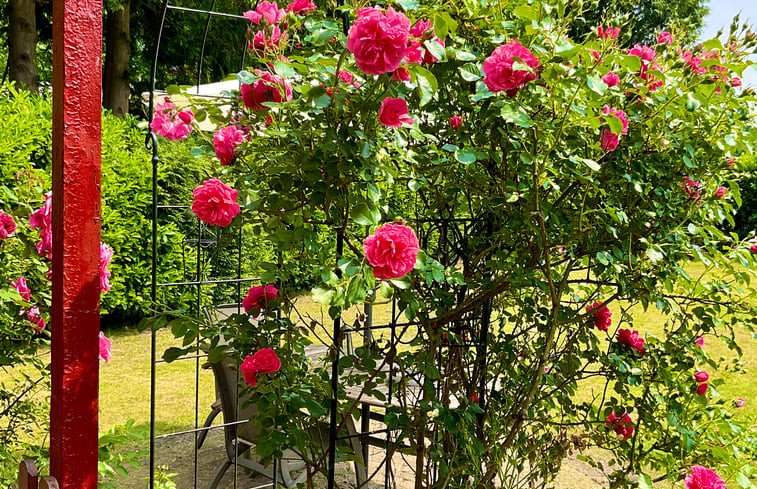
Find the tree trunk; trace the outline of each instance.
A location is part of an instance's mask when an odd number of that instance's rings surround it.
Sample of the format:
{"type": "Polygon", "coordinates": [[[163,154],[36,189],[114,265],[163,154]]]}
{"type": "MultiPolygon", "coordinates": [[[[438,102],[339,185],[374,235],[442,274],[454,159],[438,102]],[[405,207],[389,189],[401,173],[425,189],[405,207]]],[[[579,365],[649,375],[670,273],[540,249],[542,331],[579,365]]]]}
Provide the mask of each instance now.
{"type": "Polygon", "coordinates": [[[129,29],[130,9],[129,0],[122,1],[123,9],[109,12],[106,24],[106,51],[103,78],[103,106],[111,110],[114,115],[121,117],[128,113],[130,90],[129,80],[130,42],[130,33],[129,29]]]}
{"type": "Polygon", "coordinates": [[[34,92],[38,91],[38,76],[35,64],[37,35],[35,11],[35,0],[9,0],[8,5],[9,18],[8,35],[9,53],[8,58],[9,78],[17,83],[17,86],[34,92]]]}

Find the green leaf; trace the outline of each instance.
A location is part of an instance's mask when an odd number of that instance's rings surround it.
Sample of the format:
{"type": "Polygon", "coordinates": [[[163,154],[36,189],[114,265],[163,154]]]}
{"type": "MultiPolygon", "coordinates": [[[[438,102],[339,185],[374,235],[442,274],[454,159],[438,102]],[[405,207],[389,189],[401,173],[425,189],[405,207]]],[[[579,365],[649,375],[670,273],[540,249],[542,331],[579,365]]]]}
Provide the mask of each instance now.
{"type": "Polygon", "coordinates": [[[274,69],[275,73],[281,76],[286,77],[292,77],[296,75],[295,71],[290,64],[279,61],[274,62],[274,69]]]}
{"type": "Polygon", "coordinates": [[[537,20],[539,17],[538,12],[532,7],[525,5],[521,5],[512,10],[512,12],[515,16],[529,20],[537,20]]]}
{"type": "Polygon", "coordinates": [[[530,128],[534,123],[530,116],[525,111],[520,105],[504,104],[501,110],[501,117],[507,122],[514,123],[523,128],[530,128]]]}
{"type": "Polygon", "coordinates": [[[642,473],[640,473],[638,479],[638,485],[639,489],[654,489],[654,484],[652,479],[649,475],[642,473]]]}
{"type": "Polygon", "coordinates": [[[334,296],[334,290],[330,289],[320,288],[322,287],[315,287],[311,292],[312,297],[315,302],[325,305],[330,305],[332,300],[334,296]]]}
{"type": "Polygon", "coordinates": [[[438,89],[438,82],[433,73],[419,65],[411,65],[410,71],[412,76],[414,76],[416,84],[421,95],[420,106],[426,105],[432,98],[438,89]]]}
{"type": "Polygon", "coordinates": [[[476,161],[476,155],[472,150],[465,148],[455,151],[455,157],[457,161],[464,164],[468,164],[472,163],[476,161]]]}
{"type": "Polygon", "coordinates": [[[424,41],[424,45],[432,55],[438,60],[442,61],[446,60],[446,52],[444,47],[435,40],[428,40],[424,41]]]}
{"type": "Polygon", "coordinates": [[[471,63],[467,63],[467,64],[460,66],[459,69],[461,76],[465,81],[472,82],[480,80],[482,78],[480,68],[476,65],[471,63]]]}
{"type": "Polygon", "coordinates": [[[582,159],[581,162],[586,166],[593,171],[600,171],[601,167],[598,163],[592,160],[588,159],[582,159]]]}
{"type": "Polygon", "coordinates": [[[661,261],[664,257],[663,253],[658,249],[654,247],[651,247],[647,249],[646,253],[648,258],[655,264],[661,261]]]}
{"type": "Polygon", "coordinates": [[[166,363],[170,363],[180,357],[185,353],[185,349],[180,348],[176,347],[170,347],[163,353],[163,358],[166,363]]]}
{"type": "Polygon", "coordinates": [[[747,489],[753,487],[752,483],[751,482],[748,477],[741,472],[739,472],[736,476],[736,480],[740,487],[747,489]]]}
{"type": "Polygon", "coordinates": [[[608,124],[611,131],[616,135],[620,135],[623,129],[623,125],[621,120],[617,116],[613,115],[608,115],[604,117],[608,124]]]}
{"type": "Polygon", "coordinates": [[[591,90],[600,95],[604,95],[608,87],[599,77],[593,76],[587,76],[587,82],[588,86],[591,90]]]}

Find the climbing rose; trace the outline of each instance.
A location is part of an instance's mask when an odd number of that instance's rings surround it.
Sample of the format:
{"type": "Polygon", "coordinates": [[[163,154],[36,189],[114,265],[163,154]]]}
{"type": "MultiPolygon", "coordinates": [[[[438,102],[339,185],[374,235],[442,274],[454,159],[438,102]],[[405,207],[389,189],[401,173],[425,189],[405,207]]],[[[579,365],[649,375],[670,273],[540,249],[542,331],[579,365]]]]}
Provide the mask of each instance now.
{"type": "Polygon", "coordinates": [[[538,78],[536,72],[539,66],[539,58],[535,57],[531,51],[515,40],[502,46],[497,47],[494,51],[484,62],[483,68],[485,85],[492,92],[506,91],[507,95],[512,97],[528,82],[538,78]],[[530,67],[533,71],[513,69],[513,64],[518,61],[530,67]]]}
{"type": "Polygon", "coordinates": [[[399,278],[407,274],[415,265],[419,247],[418,239],[412,229],[401,224],[385,224],[376,230],[374,234],[367,237],[363,245],[363,249],[368,261],[373,268],[374,278],[383,279],[390,279],[399,278]]]}
{"type": "Polygon", "coordinates": [[[243,142],[245,134],[242,130],[235,126],[227,126],[218,130],[214,135],[213,141],[216,155],[220,161],[221,165],[228,165],[234,158],[236,147],[243,142]]]}
{"type": "Polygon", "coordinates": [[[422,64],[424,56],[423,45],[422,47],[419,41],[411,40],[408,45],[406,54],[405,59],[406,62],[411,63],[422,64]]]}
{"type": "Polygon", "coordinates": [[[286,38],[286,33],[282,33],[278,26],[273,26],[269,35],[265,29],[263,29],[258,31],[254,34],[252,42],[248,42],[248,50],[253,51],[256,49],[264,50],[267,48],[272,50],[278,48],[282,40],[286,38]]]}
{"type": "Polygon", "coordinates": [[[750,247],[750,251],[757,254],[757,244],[752,244],[750,247]]]}
{"type": "Polygon", "coordinates": [[[699,383],[707,382],[709,379],[709,374],[705,371],[699,371],[694,374],[695,381],[699,383]]]}
{"type": "Polygon", "coordinates": [[[653,91],[663,85],[663,81],[659,79],[652,74],[648,73],[649,70],[662,71],[662,67],[655,62],[655,51],[651,48],[647,46],[637,44],[626,53],[629,55],[634,55],[639,57],[641,61],[639,72],[639,77],[646,82],[649,90],[653,91]]]}
{"type": "Polygon", "coordinates": [[[734,401],[734,405],[736,408],[740,408],[745,406],[746,405],[746,401],[742,398],[739,398],[734,401]]]}
{"type": "Polygon", "coordinates": [[[702,59],[698,57],[695,57],[691,51],[686,51],[681,54],[681,59],[685,62],[687,67],[691,68],[693,72],[699,74],[703,74],[707,72],[707,68],[700,67],[701,62],[702,64],[702,59]]]}
{"type": "Polygon", "coordinates": [[[727,489],[725,482],[713,471],[702,466],[691,466],[691,473],[684,481],[685,489],[727,489]]]}
{"type": "Polygon", "coordinates": [[[644,354],[644,339],[639,337],[639,331],[632,331],[628,329],[620,329],[618,332],[618,341],[622,344],[636,350],[641,354],[644,354]]]}
{"type": "Polygon", "coordinates": [[[99,263],[100,287],[101,293],[109,291],[111,287],[109,280],[111,273],[108,269],[112,259],[113,251],[108,245],[101,242],[100,245],[100,259],[99,263]]]}
{"type": "Polygon", "coordinates": [[[663,31],[658,35],[657,42],[658,44],[662,44],[664,43],[669,45],[667,46],[672,46],[673,42],[673,40],[672,36],[670,32],[663,31]]]}
{"type": "Polygon", "coordinates": [[[600,140],[600,145],[602,150],[610,152],[615,150],[619,143],[619,136],[615,134],[609,129],[603,129],[601,133],[600,140]]]}
{"type": "Polygon", "coordinates": [[[267,24],[275,24],[280,22],[286,14],[285,10],[279,9],[277,4],[274,2],[262,1],[254,11],[248,11],[243,14],[250,22],[259,25],[262,18],[265,18],[267,24]]]}
{"type": "Polygon", "coordinates": [[[41,241],[37,244],[36,248],[39,254],[50,259],[52,258],[52,192],[45,193],[45,202],[41,208],[33,213],[30,217],[30,227],[34,229],[40,228],[40,235],[41,241]]]}
{"type": "Polygon", "coordinates": [[[742,82],[740,78],[735,76],[731,78],[731,86],[736,87],[738,87],[742,85],[742,82]]]}
{"type": "Polygon", "coordinates": [[[597,26],[597,32],[599,39],[616,39],[619,34],[619,28],[615,28],[609,27],[605,28],[602,26],[597,26]]]}
{"type": "Polygon", "coordinates": [[[24,301],[30,301],[31,297],[31,291],[27,284],[26,278],[22,277],[18,277],[16,281],[10,281],[13,288],[15,288],[24,301]]]}
{"type": "Polygon", "coordinates": [[[350,84],[353,80],[353,76],[350,72],[346,71],[339,71],[338,76],[339,79],[345,83],[350,84]]]}
{"type": "Polygon", "coordinates": [[[253,317],[258,317],[262,310],[269,310],[273,303],[276,299],[278,291],[275,286],[269,284],[264,287],[261,285],[250,288],[247,295],[242,302],[245,312],[253,314],[253,317]]]}
{"type": "Polygon", "coordinates": [[[594,323],[597,328],[601,331],[607,331],[611,323],[611,318],[612,314],[608,307],[604,306],[602,302],[594,302],[593,304],[586,307],[586,312],[594,312],[594,323]]]}
{"type": "Polygon", "coordinates": [[[620,83],[620,79],[618,75],[611,71],[602,77],[602,81],[609,87],[612,87],[617,85],[620,83]]]}
{"type": "Polygon", "coordinates": [[[606,421],[606,425],[611,426],[617,435],[622,436],[625,441],[632,436],[634,429],[630,416],[626,413],[619,417],[613,412],[611,412],[606,421]]]}
{"type": "Polygon", "coordinates": [[[99,359],[107,363],[112,357],[112,352],[111,354],[112,346],[112,341],[106,337],[102,331],[99,334],[99,359]]]}
{"type": "Polygon", "coordinates": [[[194,200],[191,206],[192,210],[202,221],[212,225],[218,225],[224,227],[228,226],[232,220],[240,211],[240,207],[236,200],[239,191],[232,188],[215,178],[212,178],[193,190],[194,200]]]}
{"type": "Polygon", "coordinates": [[[306,13],[312,11],[317,10],[316,5],[310,0],[296,0],[287,5],[286,12],[301,13],[306,13]]]}
{"type": "Polygon", "coordinates": [[[281,366],[281,362],[273,349],[269,348],[264,348],[259,350],[251,356],[246,356],[240,368],[243,374],[245,382],[252,387],[256,386],[258,374],[267,374],[277,372],[281,366]]]}
{"type": "Polygon", "coordinates": [[[727,192],[727,191],[726,187],[720,186],[716,191],[714,195],[714,197],[718,199],[722,199],[723,197],[727,192]]]}
{"type": "Polygon", "coordinates": [[[614,116],[620,119],[622,126],[621,135],[626,135],[628,132],[628,124],[629,124],[627,115],[624,111],[616,109],[605,104],[603,108],[603,115],[608,116],[614,116]]]}
{"type": "Polygon", "coordinates": [[[41,315],[38,306],[34,306],[28,311],[26,311],[27,319],[35,325],[35,329],[37,333],[41,333],[45,329],[46,325],[44,319],[41,315]]]}
{"type": "Polygon", "coordinates": [[[408,114],[408,107],[406,101],[400,98],[395,98],[387,97],[382,101],[382,105],[378,117],[381,124],[391,127],[400,127],[404,124],[412,125],[414,121],[408,114]]]}
{"type": "MultiPolygon", "coordinates": [[[[410,35],[415,37],[421,40],[434,38],[432,39],[443,47],[445,46],[445,41],[436,37],[433,27],[430,21],[426,19],[423,19],[416,22],[410,29],[410,35]],[[429,35],[425,35],[428,31],[429,35]]],[[[432,55],[426,46],[419,43],[422,48],[423,55],[421,61],[426,64],[431,64],[437,61],[436,57],[432,55]]]]}
{"type": "Polygon", "coordinates": [[[703,395],[707,392],[708,388],[708,383],[705,382],[698,385],[696,391],[698,395],[703,395]]]}
{"type": "Polygon", "coordinates": [[[701,195],[701,190],[702,186],[701,182],[694,180],[687,176],[685,176],[685,181],[681,183],[681,185],[692,200],[698,201],[701,195]]]}
{"type": "Polygon", "coordinates": [[[411,81],[411,77],[408,70],[403,67],[398,67],[392,74],[391,80],[396,81],[411,81]]]}
{"type": "Polygon", "coordinates": [[[15,222],[11,216],[0,210],[0,241],[13,236],[17,227],[15,222]]]}
{"type": "Polygon", "coordinates": [[[453,129],[457,130],[461,127],[462,123],[463,122],[461,117],[457,116],[454,116],[450,118],[450,125],[453,129]]]}
{"type": "Polygon", "coordinates": [[[170,102],[156,104],[155,110],[152,121],[150,125],[151,130],[157,134],[170,140],[179,140],[186,139],[188,135],[193,129],[191,123],[194,119],[194,115],[191,110],[177,111],[174,103],[170,102]]]}
{"type": "Polygon", "coordinates": [[[259,77],[252,85],[248,84],[242,84],[240,90],[243,99],[244,105],[256,111],[269,109],[262,104],[268,102],[275,102],[277,103],[292,100],[292,87],[284,78],[261,70],[255,70],[259,77]]]}
{"type": "Polygon", "coordinates": [[[695,342],[696,346],[700,347],[700,348],[704,346],[704,339],[702,336],[698,336],[695,342]]]}
{"type": "Polygon", "coordinates": [[[410,20],[401,13],[395,12],[390,6],[385,14],[378,8],[365,8],[358,11],[358,18],[349,31],[348,36],[347,49],[353,54],[358,68],[367,74],[378,75],[396,70],[400,65],[407,51],[410,25],[410,20]]]}

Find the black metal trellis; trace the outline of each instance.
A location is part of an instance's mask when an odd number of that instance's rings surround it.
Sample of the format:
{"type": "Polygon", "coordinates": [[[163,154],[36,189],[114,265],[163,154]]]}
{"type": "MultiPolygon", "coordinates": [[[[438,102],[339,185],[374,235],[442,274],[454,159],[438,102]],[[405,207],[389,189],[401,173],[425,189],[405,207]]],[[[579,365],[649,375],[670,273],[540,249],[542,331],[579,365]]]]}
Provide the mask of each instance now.
{"type": "MultiPolygon", "coordinates": [[[[202,299],[205,287],[233,287],[233,302],[240,308],[243,285],[259,282],[260,278],[244,276],[242,268],[243,235],[241,228],[235,239],[235,259],[222,256],[224,252],[220,237],[221,230],[208,228],[197,220],[196,235],[184,242],[195,250],[195,262],[190,277],[186,276],[190,266],[186,265],[184,280],[161,281],[158,241],[160,224],[164,214],[187,213],[188,207],[185,203],[160,203],[158,188],[160,160],[158,138],[150,131],[145,144],[152,152],[152,174],[153,182],[151,299],[157,305],[159,289],[192,289],[196,295],[193,313],[199,317],[202,313],[202,299]]],[[[371,431],[372,408],[366,404],[360,406],[360,428],[356,434],[343,435],[338,432],[339,382],[339,365],[342,352],[341,343],[346,334],[361,334],[365,344],[374,341],[374,331],[389,331],[389,345],[397,343],[410,344],[414,338],[403,340],[398,337],[398,330],[416,327],[418,336],[424,334],[418,321],[401,321],[396,301],[392,302],[391,319],[388,324],[374,325],[372,307],[368,302],[365,307],[365,321],[361,327],[345,326],[339,316],[333,322],[330,411],[327,476],[327,489],[335,488],[337,443],[356,437],[362,442],[363,460],[369,459],[369,439],[382,434],[385,449],[383,488],[387,489],[396,487],[393,477],[392,457],[396,447],[402,444],[404,435],[391,426],[371,431]]],[[[243,421],[204,427],[200,426],[200,360],[208,355],[201,353],[199,337],[196,345],[198,354],[181,357],[178,361],[195,361],[194,428],[171,433],[156,434],[157,366],[163,362],[158,358],[157,331],[151,331],[151,378],[149,488],[155,488],[156,462],[156,440],[188,435],[194,436],[194,489],[198,488],[198,455],[203,434],[211,430],[231,426],[234,431],[243,421]]],[[[491,227],[482,219],[447,219],[420,219],[414,223],[418,230],[422,248],[437,257],[445,267],[465,259],[465,239],[473,231],[480,233],[482,225],[491,235],[491,227]]],[[[476,350],[477,359],[472,377],[478,379],[481,406],[485,404],[486,380],[486,344],[493,301],[487,300],[473,318],[459,319],[452,329],[463,339],[459,342],[447,342],[441,346],[447,350],[471,348],[476,350]],[[478,338],[471,337],[474,332],[478,332],[478,338]]],[[[234,22],[249,22],[244,16],[215,11],[217,0],[213,0],[208,10],[175,5],[163,0],[152,67],[148,114],[151,122],[154,114],[156,74],[163,31],[169,13],[206,16],[200,57],[197,63],[197,90],[201,84],[206,43],[212,20],[216,18],[234,22]]],[[[395,365],[390,361],[387,379],[388,390],[387,407],[394,401],[395,365]]],[[[335,273],[342,273],[337,265],[343,254],[343,237],[337,233],[336,242],[335,273]]],[[[260,487],[278,486],[277,460],[273,462],[273,482],[260,487]]],[[[346,11],[341,14],[345,35],[349,28],[349,17],[346,11]]],[[[237,488],[237,465],[234,465],[234,488],[237,488]]],[[[438,356],[439,365],[444,359],[441,350],[438,356]]],[[[432,480],[438,476],[434,467],[432,480]]],[[[244,68],[244,56],[240,68],[244,68]]]]}

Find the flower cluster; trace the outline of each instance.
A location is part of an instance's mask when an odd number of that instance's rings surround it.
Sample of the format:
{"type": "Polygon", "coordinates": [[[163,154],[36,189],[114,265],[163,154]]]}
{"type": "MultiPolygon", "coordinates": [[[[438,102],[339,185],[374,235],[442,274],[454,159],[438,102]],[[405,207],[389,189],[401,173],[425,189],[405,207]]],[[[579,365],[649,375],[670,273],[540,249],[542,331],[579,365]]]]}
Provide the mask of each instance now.
{"type": "Polygon", "coordinates": [[[156,104],[155,112],[150,126],[151,130],[157,134],[170,140],[177,140],[186,139],[193,129],[191,124],[194,119],[194,113],[190,110],[177,110],[176,105],[166,97],[165,102],[156,104]]]}
{"type": "Polygon", "coordinates": [[[221,127],[214,135],[213,141],[215,150],[216,157],[220,160],[221,165],[228,165],[233,161],[237,147],[245,140],[245,132],[236,126],[232,126],[221,127]]]}
{"type": "Polygon", "coordinates": [[[292,86],[283,78],[265,71],[255,70],[259,78],[252,84],[242,84],[240,88],[243,102],[245,106],[255,111],[268,110],[268,106],[262,105],[267,102],[272,102],[277,103],[292,100],[292,86]]]}
{"type": "Polygon", "coordinates": [[[602,111],[605,118],[613,116],[619,119],[622,125],[621,133],[617,134],[609,129],[603,129],[600,138],[600,143],[602,150],[610,152],[615,150],[619,143],[620,135],[626,135],[628,132],[628,116],[624,111],[616,109],[605,104],[602,111]]]}
{"type": "Polygon", "coordinates": [[[623,345],[633,350],[635,350],[640,354],[644,354],[645,352],[644,344],[645,342],[644,338],[641,338],[638,331],[632,331],[628,329],[620,329],[618,332],[618,341],[623,345]]]}
{"type": "Polygon", "coordinates": [[[608,307],[603,305],[603,303],[599,302],[594,302],[593,304],[586,307],[586,312],[594,312],[594,323],[597,329],[601,331],[607,331],[611,323],[611,318],[612,314],[608,307]]]}
{"type": "Polygon", "coordinates": [[[262,374],[268,374],[277,372],[281,367],[281,362],[275,351],[270,348],[262,348],[251,356],[246,356],[240,368],[243,374],[245,382],[251,387],[257,386],[257,375],[262,374]]]}
{"type": "Polygon", "coordinates": [[[261,311],[267,311],[274,305],[276,300],[278,291],[276,287],[270,284],[267,285],[251,287],[248,292],[247,296],[243,299],[242,304],[245,311],[253,315],[253,317],[258,317],[261,311]]]}
{"type": "Polygon", "coordinates": [[[708,388],[709,374],[705,371],[699,371],[694,374],[694,378],[698,385],[696,391],[698,395],[703,395],[707,392],[708,388]]]}
{"type": "Polygon", "coordinates": [[[620,29],[616,27],[615,28],[611,27],[598,26],[596,29],[597,30],[597,34],[600,39],[617,39],[620,32],[620,29]]]}
{"type": "Polygon", "coordinates": [[[52,192],[45,193],[45,202],[43,206],[32,214],[30,218],[30,227],[34,229],[40,228],[40,236],[41,240],[37,243],[36,249],[41,256],[52,259],[52,192]]]}

